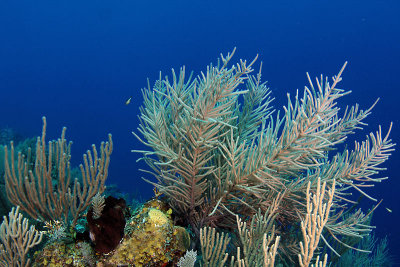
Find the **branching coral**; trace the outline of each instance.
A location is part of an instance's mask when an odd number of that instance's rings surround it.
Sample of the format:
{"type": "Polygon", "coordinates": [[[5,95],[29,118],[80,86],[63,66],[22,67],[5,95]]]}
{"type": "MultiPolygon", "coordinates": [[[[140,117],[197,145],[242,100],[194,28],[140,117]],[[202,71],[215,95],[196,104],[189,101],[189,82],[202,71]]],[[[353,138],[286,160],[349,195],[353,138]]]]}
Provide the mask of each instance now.
{"type": "Polygon", "coordinates": [[[72,219],[72,226],[76,224],[77,220],[91,203],[91,199],[98,193],[102,194],[105,189],[105,181],[108,176],[108,168],[113,147],[111,135],[109,133],[109,141],[101,144],[99,154],[94,144],[92,147],[92,151],[88,150],[83,156],[83,162],[80,166],[82,178],[82,186],[79,182],[77,178],[72,177],[71,172],[70,161],[71,155],[70,151],[72,142],[67,142],[65,138],[66,128],[63,128],[61,136],[58,140],[52,141],[47,144],[45,139],[46,131],[46,118],[43,116],[43,123],[42,136],[37,138],[34,161],[33,162],[30,148],[26,155],[19,151],[16,153],[12,141],[10,145],[10,159],[8,156],[9,148],[5,145],[5,174],[6,190],[8,198],[13,205],[19,205],[23,211],[29,214],[32,218],[44,221],[56,220],[63,221],[64,225],[69,225],[69,219],[72,219]]]}
{"type": "MultiPolygon", "coordinates": [[[[357,104],[340,113],[336,101],[350,92],[338,88],[346,63],[331,82],[322,76],[313,82],[308,74],[309,87],[305,87],[302,96],[298,91],[294,98],[288,97],[288,104],[284,108],[283,116],[271,108],[270,91],[261,80],[261,71],[255,76],[251,75],[255,60],[249,63],[241,60],[236,65],[228,66],[234,53],[230,53],[217,64],[208,66],[206,72],[193,79],[185,77],[185,68],[180,69],[179,77],[174,71],[171,79],[161,77],[152,88],[143,89],[144,103],[141,109],[141,122],[138,130],[142,136],[133,134],[151,149],[147,151],[133,150],[142,153],[158,182],[148,181],[166,196],[175,213],[199,235],[199,229],[206,225],[234,230],[236,214],[246,219],[260,210],[265,213],[278,197],[279,203],[274,215],[281,228],[288,226],[299,227],[300,221],[307,214],[306,201],[307,186],[310,182],[310,192],[316,192],[318,177],[330,191],[335,180],[336,186],[330,216],[324,226],[335,241],[342,242],[339,236],[364,236],[371,230],[365,223],[370,215],[348,208],[348,203],[355,203],[350,194],[356,191],[373,200],[363,189],[384,179],[375,177],[382,169],[381,164],[387,160],[394,146],[389,137],[390,127],[387,134],[382,135],[381,128],[360,144],[356,143],[354,150],[333,154],[338,145],[345,142],[347,136],[364,125],[364,121],[375,104],[365,110],[360,110],[357,104]]],[[[280,246],[289,250],[290,244],[282,239],[280,246]]]]}
{"type": "Polygon", "coordinates": [[[19,207],[15,207],[9,212],[8,219],[5,215],[2,223],[0,226],[0,266],[17,266],[19,267],[30,266],[30,259],[27,259],[27,252],[33,247],[41,243],[43,235],[43,232],[39,232],[35,227],[29,224],[28,219],[24,218],[19,211],[19,207]]]}

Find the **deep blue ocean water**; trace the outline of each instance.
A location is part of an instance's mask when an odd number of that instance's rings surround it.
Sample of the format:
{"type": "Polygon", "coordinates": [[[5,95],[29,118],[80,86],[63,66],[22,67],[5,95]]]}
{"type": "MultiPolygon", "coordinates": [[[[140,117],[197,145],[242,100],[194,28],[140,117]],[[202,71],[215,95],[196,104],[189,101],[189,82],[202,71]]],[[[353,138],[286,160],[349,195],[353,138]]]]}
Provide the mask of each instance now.
{"type": "MultiPolygon", "coordinates": [[[[46,115],[48,125],[47,136],[52,139],[59,137],[63,125],[67,127],[67,139],[74,141],[72,163],[76,165],[81,162],[81,156],[91,145],[106,140],[108,132],[113,134],[114,148],[108,182],[117,184],[122,191],[134,193],[146,199],[153,195],[152,186],[141,180],[144,174],[137,169],[147,167],[136,161],[139,155],[131,153],[131,149],[144,148],[131,133],[138,125],[139,107],[142,101],[141,89],[147,85],[147,77],[153,85],[161,70],[164,76],[184,65],[196,74],[205,69],[206,65],[237,47],[233,62],[241,58],[251,60],[258,54],[263,64],[263,80],[267,80],[276,100],[274,106],[280,109],[286,102],[286,92],[294,94],[296,89],[302,89],[307,85],[306,72],[313,76],[324,74],[331,76],[337,73],[345,61],[349,63],[344,73],[341,88],[354,91],[339,102],[342,107],[357,102],[365,110],[379,97],[380,101],[366,121],[369,125],[355,136],[361,142],[370,131],[376,131],[381,124],[385,133],[392,121],[394,125],[391,136],[394,142],[400,143],[400,88],[398,80],[400,73],[400,0],[378,1],[303,1],[152,1],[116,0],[61,1],[55,0],[31,1],[1,0],[0,5],[0,127],[10,127],[26,136],[41,135],[41,117],[46,115]],[[131,96],[133,101],[129,106],[124,103],[131,96]]],[[[390,251],[400,265],[400,179],[400,147],[385,165],[388,169],[382,176],[389,176],[389,180],[375,186],[373,194],[377,199],[385,199],[373,218],[378,236],[388,236],[390,251]],[[385,206],[394,212],[389,213],[385,206]]],[[[354,136],[349,139],[349,147],[353,146],[354,136]]]]}

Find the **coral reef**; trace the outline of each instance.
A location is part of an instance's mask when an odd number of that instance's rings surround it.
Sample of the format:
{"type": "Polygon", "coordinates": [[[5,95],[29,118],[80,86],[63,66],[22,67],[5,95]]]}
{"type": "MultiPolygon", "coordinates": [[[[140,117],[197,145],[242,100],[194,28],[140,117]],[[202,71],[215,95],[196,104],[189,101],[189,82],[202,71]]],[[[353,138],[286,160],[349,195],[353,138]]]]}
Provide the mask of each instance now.
{"type": "Polygon", "coordinates": [[[255,60],[247,64],[245,60],[229,67],[233,52],[197,77],[186,79],[183,67],[178,77],[174,71],[172,79],[159,79],[152,88],[143,89],[144,101],[141,111],[140,135],[135,136],[151,149],[138,151],[143,154],[143,159],[150,167],[157,182],[146,180],[155,186],[155,197],[135,209],[128,206],[124,199],[103,196],[113,144],[110,134],[108,142],[101,144],[99,153],[94,145],[85,155],[80,170],[80,178],[72,182],[70,163],[70,143],[65,140],[65,127],[59,140],[47,143],[45,139],[46,121],[43,117],[42,136],[37,138],[35,148],[18,151],[13,142],[0,153],[0,160],[4,161],[7,196],[14,205],[18,205],[39,224],[44,224],[47,231],[39,232],[19,215],[19,207],[12,209],[8,220],[5,216],[0,231],[0,266],[8,266],[29,261],[26,249],[21,259],[17,255],[22,245],[27,244],[27,249],[46,241],[42,249],[34,254],[33,266],[195,266],[244,266],[249,267],[296,266],[348,264],[346,259],[358,257],[355,251],[367,253],[376,250],[370,257],[360,257],[359,264],[372,261],[385,265],[390,265],[385,241],[375,248],[373,244],[371,218],[379,203],[371,207],[367,213],[362,212],[356,193],[369,200],[376,201],[370,192],[363,189],[386,179],[378,176],[394,147],[389,137],[391,126],[385,135],[380,128],[361,143],[356,142],[353,150],[336,151],[354,131],[360,129],[375,104],[363,111],[356,104],[341,113],[336,101],[349,93],[338,87],[346,64],[332,80],[322,77],[313,82],[307,73],[309,83],[301,96],[298,92],[294,99],[290,97],[282,115],[271,107],[272,100],[269,90],[261,80],[261,70],[256,76],[252,75],[255,60]],[[23,238],[25,233],[33,237],[28,243],[11,241],[10,237],[23,238]]]}
{"type": "Polygon", "coordinates": [[[104,261],[105,264],[137,266],[163,266],[167,264],[177,263],[179,259],[189,247],[190,243],[190,236],[184,228],[177,226],[173,224],[169,210],[165,204],[159,200],[153,200],[144,204],[140,212],[134,216],[127,227],[127,234],[124,238],[123,242],[117,247],[112,256],[104,261]]]}
{"type": "MultiPolygon", "coordinates": [[[[106,231],[98,231],[95,236],[101,240],[100,246],[96,239],[93,242],[77,239],[66,241],[51,239],[41,251],[35,253],[34,266],[78,266],[163,266],[176,264],[189,247],[190,243],[190,237],[187,231],[182,227],[174,225],[171,216],[170,210],[166,204],[159,200],[155,199],[149,201],[142,206],[136,213],[132,215],[124,230],[122,228],[123,239],[119,238],[119,234],[113,232],[118,238],[115,238],[110,234],[118,228],[117,224],[114,230],[111,223],[104,228],[103,222],[112,222],[115,218],[114,209],[111,213],[107,211],[110,207],[114,207],[118,206],[115,210],[121,210],[123,203],[121,200],[113,199],[106,201],[106,206],[99,220],[93,220],[92,223],[99,223],[106,231]],[[111,249],[109,242],[113,243],[118,239],[118,244],[111,249]],[[111,239],[111,241],[104,243],[106,239],[111,239]],[[106,220],[107,216],[111,217],[106,220]]],[[[94,230],[89,226],[90,231],[94,230]]]]}
{"type": "Polygon", "coordinates": [[[53,267],[58,266],[71,266],[80,267],[95,266],[95,257],[94,251],[92,247],[89,243],[85,242],[70,243],[58,242],[51,242],[44,248],[40,251],[36,252],[34,256],[35,260],[32,266],[49,266],[53,267]]]}

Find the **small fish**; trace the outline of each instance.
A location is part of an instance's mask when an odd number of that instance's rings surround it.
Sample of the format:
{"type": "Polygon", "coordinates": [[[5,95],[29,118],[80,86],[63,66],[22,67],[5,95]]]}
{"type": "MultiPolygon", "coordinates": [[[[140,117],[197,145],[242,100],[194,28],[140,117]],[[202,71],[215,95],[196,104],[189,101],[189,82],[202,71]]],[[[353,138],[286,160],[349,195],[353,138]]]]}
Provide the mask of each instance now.
{"type": "Polygon", "coordinates": [[[129,105],[131,102],[132,97],[130,97],[127,101],[126,99],[125,105],[129,105]]]}
{"type": "Polygon", "coordinates": [[[392,210],[386,207],[386,210],[390,213],[392,213],[392,210]]]}

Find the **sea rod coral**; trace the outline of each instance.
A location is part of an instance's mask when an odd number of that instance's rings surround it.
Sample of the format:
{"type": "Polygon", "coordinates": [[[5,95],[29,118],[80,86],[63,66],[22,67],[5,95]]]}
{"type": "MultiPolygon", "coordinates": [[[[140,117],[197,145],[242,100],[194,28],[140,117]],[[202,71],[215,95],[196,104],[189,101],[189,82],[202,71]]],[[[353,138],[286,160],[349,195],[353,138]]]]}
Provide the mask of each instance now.
{"type": "Polygon", "coordinates": [[[348,135],[361,128],[376,102],[369,108],[362,110],[356,104],[341,111],[337,105],[337,100],[351,92],[338,88],[347,62],[331,80],[322,76],[313,81],[307,73],[309,85],[305,87],[303,93],[297,92],[294,98],[288,95],[288,102],[281,113],[271,107],[273,99],[266,83],[261,81],[261,69],[256,75],[252,74],[256,59],[249,63],[243,59],[231,66],[232,52],[225,56],[215,65],[209,65],[205,72],[194,78],[186,76],[185,68],[181,68],[179,74],[172,72],[172,78],[160,77],[152,89],[150,86],[142,91],[144,99],[140,117],[141,121],[135,136],[151,149],[134,151],[142,154],[157,182],[149,181],[165,196],[179,223],[188,225],[198,238],[201,229],[206,226],[232,231],[237,228],[236,214],[245,221],[259,211],[266,212],[273,205],[277,207],[272,210],[277,233],[282,237],[279,245],[280,253],[291,259],[297,258],[300,224],[307,215],[307,192],[316,193],[319,178],[329,191],[336,182],[330,213],[320,239],[336,253],[333,243],[349,248],[348,238],[360,238],[369,234],[372,228],[369,224],[370,215],[375,207],[365,214],[358,208],[358,194],[375,202],[375,198],[363,189],[385,179],[377,176],[384,168],[380,165],[387,160],[394,146],[389,137],[391,127],[383,134],[380,125],[377,132],[369,134],[363,142],[356,142],[353,150],[337,151],[339,145],[344,143],[348,135]]]}

